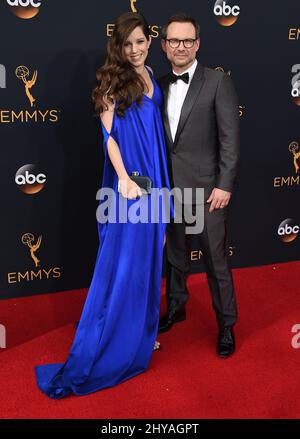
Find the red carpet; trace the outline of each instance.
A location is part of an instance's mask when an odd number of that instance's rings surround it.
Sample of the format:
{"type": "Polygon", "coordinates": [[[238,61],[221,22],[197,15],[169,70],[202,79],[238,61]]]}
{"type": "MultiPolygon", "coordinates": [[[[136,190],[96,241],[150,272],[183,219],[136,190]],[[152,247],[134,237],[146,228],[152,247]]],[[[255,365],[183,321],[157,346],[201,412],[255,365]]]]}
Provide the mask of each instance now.
{"type": "Polygon", "coordinates": [[[1,391],[0,418],[300,418],[300,350],[291,347],[291,327],[300,321],[300,291],[299,278],[300,262],[234,270],[239,309],[239,321],[236,326],[237,352],[233,357],[225,360],[219,359],[214,352],[217,330],[206,280],[204,275],[193,275],[189,277],[188,284],[191,296],[188,306],[188,321],[175,325],[171,331],[160,336],[162,351],[154,352],[149,371],[116,387],[81,397],[72,396],[58,401],[52,400],[43,395],[36,386],[33,367],[47,362],[63,362],[66,358],[75,331],[73,322],[79,317],[84,298],[83,290],[1,301],[1,323],[7,326],[8,348],[0,351],[1,364],[0,387],[1,391]]]}

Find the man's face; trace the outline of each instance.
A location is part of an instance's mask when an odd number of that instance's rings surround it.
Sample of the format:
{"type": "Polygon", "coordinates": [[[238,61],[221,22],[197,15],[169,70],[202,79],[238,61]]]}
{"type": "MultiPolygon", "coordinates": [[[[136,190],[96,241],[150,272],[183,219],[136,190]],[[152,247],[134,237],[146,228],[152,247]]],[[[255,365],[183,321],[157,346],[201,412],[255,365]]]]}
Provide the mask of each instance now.
{"type": "Polygon", "coordinates": [[[168,59],[171,63],[173,67],[176,67],[182,70],[189,68],[193,63],[200,45],[200,39],[196,39],[191,48],[184,47],[184,43],[181,41],[179,47],[175,48],[172,48],[168,40],[172,40],[171,44],[175,42],[176,44],[176,40],[194,40],[196,38],[195,31],[193,24],[188,22],[184,23],[178,22],[172,22],[167,29],[167,35],[166,40],[162,40],[162,47],[166,54],[168,59]]]}

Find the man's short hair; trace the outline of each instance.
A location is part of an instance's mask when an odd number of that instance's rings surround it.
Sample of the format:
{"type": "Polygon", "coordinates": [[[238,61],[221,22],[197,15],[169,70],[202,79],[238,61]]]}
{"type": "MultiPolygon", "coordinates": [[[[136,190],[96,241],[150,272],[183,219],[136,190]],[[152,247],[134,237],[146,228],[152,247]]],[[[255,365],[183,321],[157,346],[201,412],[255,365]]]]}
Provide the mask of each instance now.
{"type": "Polygon", "coordinates": [[[169,25],[174,22],[186,23],[190,23],[194,26],[195,30],[196,38],[198,39],[200,35],[200,26],[194,18],[188,14],[184,12],[178,12],[170,17],[165,24],[162,29],[162,38],[165,39],[167,38],[167,30],[169,25]]]}

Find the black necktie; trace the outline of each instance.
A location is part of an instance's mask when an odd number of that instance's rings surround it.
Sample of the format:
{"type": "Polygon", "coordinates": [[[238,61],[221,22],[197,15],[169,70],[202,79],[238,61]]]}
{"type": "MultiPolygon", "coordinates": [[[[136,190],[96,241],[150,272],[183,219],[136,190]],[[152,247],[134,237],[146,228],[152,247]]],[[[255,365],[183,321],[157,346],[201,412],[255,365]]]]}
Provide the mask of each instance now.
{"type": "Polygon", "coordinates": [[[170,75],[170,82],[173,83],[177,82],[178,78],[179,79],[183,80],[187,85],[189,82],[189,73],[187,72],[182,75],[176,75],[172,72],[170,75]]]}

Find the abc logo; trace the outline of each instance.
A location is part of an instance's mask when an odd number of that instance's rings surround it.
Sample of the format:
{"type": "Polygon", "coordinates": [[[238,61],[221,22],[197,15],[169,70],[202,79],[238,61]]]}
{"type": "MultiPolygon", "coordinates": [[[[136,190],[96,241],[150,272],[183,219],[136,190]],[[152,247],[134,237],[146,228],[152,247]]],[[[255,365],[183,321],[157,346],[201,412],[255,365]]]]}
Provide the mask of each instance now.
{"type": "Polygon", "coordinates": [[[23,193],[30,194],[36,194],[42,190],[46,181],[46,175],[42,173],[36,173],[36,166],[32,164],[28,164],[21,167],[17,172],[15,176],[15,182],[23,193]]]}
{"type": "Polygon", "coordinates": [[[214,13],[218,22],[223,26],[230,26],[234,24],[237,20],[240,13],[240,7],[236,5],[232,6],[228,5],[225,0],[217,0],[215,3],[214,9],[214,13]]]}
{"type": "Polygon", "coordinates": [[[9,5],[12,12],[18,17],[24,19],[30,19],[34,17],[39,13],[39,9],[41,5],[41,1],[35,0],[6,0],[8,5],[9,5]]]}
{"type": "Polygon", "coordinates": [[[290,218],[285,220],[279,225],[278,231],[278,235],[280,236],[281,241],[287,243],[291,242],[295,240],[298,234],[300,229],[293,219],[290,218]]]}

